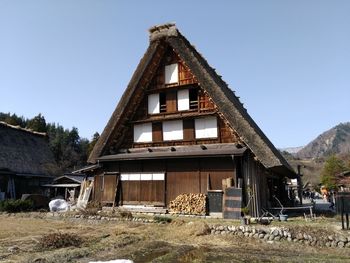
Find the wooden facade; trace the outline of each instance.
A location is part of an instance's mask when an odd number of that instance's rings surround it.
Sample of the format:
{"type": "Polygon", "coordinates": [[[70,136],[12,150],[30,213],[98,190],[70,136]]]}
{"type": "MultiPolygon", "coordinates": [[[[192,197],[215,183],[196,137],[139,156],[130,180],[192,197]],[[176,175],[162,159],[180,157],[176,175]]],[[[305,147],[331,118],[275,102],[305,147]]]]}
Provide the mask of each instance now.
{"type": "Polygon", "coordinates": [[[201,56],[178,31],[174,25],[165,25],[151,29],[150,46],[136,71],[122,98],[89,158],[90,163],[100,162],[101,166],[96,173],[95,180],[94,199],[101,203],[114,201],[119,205],[153,205],[166,207],[179,195],[185,193],[207,193],[211,190],[222,190],[222,180],[228,178],[234,178],[234,186],[243,188],[242,200],[246,205],[249,201],[252,213],[257,216],[262,208],[274,205],[272,196],[277,194],[283,200],[283,181],[285,176],[294,176],[293,172],[287,163],[250,117],[234,94],[201,56]]]}

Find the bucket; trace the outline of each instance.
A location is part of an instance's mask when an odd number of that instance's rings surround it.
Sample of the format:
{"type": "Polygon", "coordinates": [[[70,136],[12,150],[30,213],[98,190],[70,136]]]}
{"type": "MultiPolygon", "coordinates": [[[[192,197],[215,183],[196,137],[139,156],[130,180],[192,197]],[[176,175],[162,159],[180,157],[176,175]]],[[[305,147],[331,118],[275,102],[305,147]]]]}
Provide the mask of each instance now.
{"type": "Polygon", "coordinates": [[[287,221],[288,217],[288,215],[284,214],[280,214],[279,216],[279,220],[282,221],[287,221]]]}

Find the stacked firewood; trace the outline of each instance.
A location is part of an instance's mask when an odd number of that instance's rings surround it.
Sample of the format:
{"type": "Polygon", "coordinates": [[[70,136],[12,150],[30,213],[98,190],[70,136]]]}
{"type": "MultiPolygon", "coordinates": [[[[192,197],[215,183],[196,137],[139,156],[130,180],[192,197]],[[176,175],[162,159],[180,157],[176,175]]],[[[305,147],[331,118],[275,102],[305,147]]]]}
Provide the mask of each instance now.
{"type": "Polygon", "coordinates": [[[204,194],[196,194],[189,193],[185,194],[182,194],[176,197],[175,200],[171,201],[169,207],[170,213],[190,214],[195,215],[205,215],[206,213],[206,195],[204,194]]]}

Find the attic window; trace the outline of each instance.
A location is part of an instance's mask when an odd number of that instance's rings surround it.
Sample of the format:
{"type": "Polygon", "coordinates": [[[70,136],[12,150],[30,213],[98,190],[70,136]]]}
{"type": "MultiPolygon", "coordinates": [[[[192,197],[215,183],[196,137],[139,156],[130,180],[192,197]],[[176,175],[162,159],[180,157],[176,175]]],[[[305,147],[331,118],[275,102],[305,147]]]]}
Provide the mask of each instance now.
{"type": "Polygon", "coordinates": [[[205,138],[217,138],[218,134],[217,127],[217,121],[216,117],[207,117],[203,118],[195,119],[195,135],[196,139],[205,138]]]}
{"type": "Polygon", "coordinates": [[[198,89],[193,88],[189,90],[189,99],[190,109],[198,109],[198,89]]]}
{"type": "Polygon", "coordinates": [[[180,111],[184,110],[188,110],[190,109],[189,94],[189,90],[187,89],[181,89],[183,90],[178,90],[177,95],[177,109],[180,111]]]}
{"type": "Polygon", "coordinates": [[[160,112],[166,112],[167,109],[166,104],[166,94],[165,92],[161,92],[160,94],[159,92],[159,98],[160,108],[160,112]]]}
{"type": "Polygon", "coordinates": [[[164,141],[181,140],[183,139],[183,124],[182,120],[176,120],[174,121],[167,121],[163,122],[163,139],[164,141]]]}
{"type": "Polygon", "coordinates": [[[160,113],[160,97],[158,93],[156,94],[150,94],[148,97],[148,113],[151,114],[155,114],[160,113]]]}
{"type": "Polygon", "coordinates": [[[152,142],[152,123],[146,123],[142,124],[138,124],[134,125],[134,142],[152,142]]]}
{"type": "Polygon", "coordinates": [[[178,83],[178,64],[176,63],[174,64],[166,65],[165,68],[165,84],[169,84],[178,83]]]}

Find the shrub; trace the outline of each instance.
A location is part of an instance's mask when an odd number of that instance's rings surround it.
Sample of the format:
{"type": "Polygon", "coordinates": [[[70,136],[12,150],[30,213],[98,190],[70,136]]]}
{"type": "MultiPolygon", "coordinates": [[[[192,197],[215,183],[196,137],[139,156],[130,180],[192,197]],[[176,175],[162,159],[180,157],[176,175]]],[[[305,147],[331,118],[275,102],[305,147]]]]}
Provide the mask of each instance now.
{"type": "Polygon", "coordinates": [[[51,233],[43,236],[40,240],[39,243],[41,247],[42,248],[46,249],[47,248],[60,248],[74,246],[74,247],[78,247],[81,245],[82,241],[81,237],[75,234],[68,233],[54,232],[56,233],[51,233]]]}
{"type": "Polygon", "coordinates": [[[160,223],[164,222],[165,223],[169,223],[173,220],[171,218],[162,216],[154,216],[154,218],[153,218],[155,222],[160,223]]]}
{"type": "Polygon", "coordinates": [[[19,200],[14,200],[10,199],[12,200],[6,200],[0,201],[0,211],[3,211],[11,213],[21,212],[32,211],[34,207],[33,201],[31,200],[23,200],[17,199],[19,200]]]}

